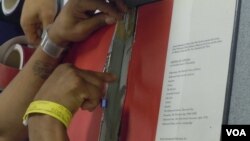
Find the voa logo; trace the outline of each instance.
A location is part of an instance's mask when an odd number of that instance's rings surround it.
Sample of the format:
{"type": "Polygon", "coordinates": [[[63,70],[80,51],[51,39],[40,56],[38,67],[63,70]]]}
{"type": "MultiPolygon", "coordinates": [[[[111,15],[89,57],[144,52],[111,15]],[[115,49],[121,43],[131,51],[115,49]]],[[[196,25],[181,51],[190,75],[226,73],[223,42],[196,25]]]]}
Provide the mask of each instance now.
{"type": "Polygon", "coordinates": [[[226,129],[227,135],[228,136],[246,136],[246,133],[244,129],[238,130],[240,129],[226,129]]]}

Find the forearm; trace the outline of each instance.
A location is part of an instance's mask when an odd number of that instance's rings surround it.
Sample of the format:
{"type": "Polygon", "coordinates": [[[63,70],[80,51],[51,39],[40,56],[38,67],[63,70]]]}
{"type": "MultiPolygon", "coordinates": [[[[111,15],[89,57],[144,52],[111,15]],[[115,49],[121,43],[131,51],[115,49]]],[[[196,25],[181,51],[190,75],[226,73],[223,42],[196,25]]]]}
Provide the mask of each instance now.
{"type": "Polygon", "coordinates": [[[28,123],[29,136],[29,140],[32,141],[69,141],[69,139],[68,139],[65,126],[59,121],[47,115],[37,114],[38,115],[34,115],[30,116],[28,123]]]}
{"type": "MultiPolygon", "coordinates": [[[[24,139],[27,135],[27,131],[22,124],[22,117],[29,104],[45,81],[46,78],[57,65],[58,61],[48,56],[47,56],[39,47],[24,68],[4,91],[0,98],[0,141],[2,137],[11,138],[7,141],[15,141],[24,139]]],[[[72,42],[83,41],[92,33],[101,27],[110,24],[114,24],[116,20],[122,18],[122,13],[118,12],[116,8],[109,4],[98,0],[82,0],[72,1],[70,0],[64,7],[53,23],[49,28],[50,38],[56,45],[61,46],[67,45],[72,42]],[[98,10],[105,12],[96,14],[90,17],[86,13],[90,11],[98,10]]],[[[72,67],[66,66],[70,71],[65,74],[61,72],[57,72],[68,79],[65,75],[71,76],[73,83],[63,83],[70,80],[60,81],[56,75],[51,78],[51,82],[58,81],[58,84],[50,83],[48,82],[46,86],[44,86],[43,92],[48,94],[46,95],[51,95],[53,90],[55,92],[52,94],[62,101],[64,100],[59,94],[64,93],[68,98],[64,104],[74,110],[80,106],[85,98],[89,98],[90,102],[83,103],[82,107],[86,109],[92,109],[98,105],[100,98],[102,85],[97,85],[104,82],[110,82],[115,78],[107,79],[105,74],[104,78],[99,76],[101,74],[95,75],[87,71],[82,72],[72,67]],[[93,75],[94,81],[83,81],[79,77],[79,72],[84,78],[86,74],[88,75],[93,75]],[[68,89],[67,96],[65,90],[58,94],[58,88],[59,89],[64,90],[61,84],[64,84],[68,89]],[[87,91],[89,89],[93,89],[92,93],[86,96],[86,93],[82,93],[81,91],[87,91]],[[72,92],[79,92],[78,95],[71,95],[72,92]],[[54,90],[55,85],[58,85],[56,90],[54,90]],[[48,87],[53,87],[53,89],[46,89],[48,87]],[[75,100],[80,103],[75,104],[75,100]],[[98,80],[96,85],[96,76],[98,80]]]]}
{"type": "Polygon", "coordinates": [[[58,64],[58,60],[51,57],[46,54],[42,51],[40,46],[35,52],[28,62],[24,68],[15,78],[8,86],[0,96],[0,114],[1,112],[0,121],[0,137],[12,138],[11,140],[18,140],[25,138],[27,135],[27,130],[22,124],[22,117],[25,111],[32,100],[44,82],[45,80],[57,65],[58,64]]]}

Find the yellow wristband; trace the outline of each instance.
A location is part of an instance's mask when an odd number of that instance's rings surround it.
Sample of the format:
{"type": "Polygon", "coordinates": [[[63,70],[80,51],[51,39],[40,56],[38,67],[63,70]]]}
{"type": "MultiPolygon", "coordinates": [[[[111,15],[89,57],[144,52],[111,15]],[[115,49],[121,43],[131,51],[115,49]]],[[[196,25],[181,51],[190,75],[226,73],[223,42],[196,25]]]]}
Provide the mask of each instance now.
{"type": "Polygon", "coordinates": [[[65,107],[61,105],[54,102],[41,100],[37,100],[39,101],[35,101],[30,104],[26,112],[23,117],[23,123],[26,127],[28,124],[28,118],[29,114],[35,113],[46,114],[60,121],[61,121],[67,128],[69,124],[72,117],[72,113],[65,107]]]}

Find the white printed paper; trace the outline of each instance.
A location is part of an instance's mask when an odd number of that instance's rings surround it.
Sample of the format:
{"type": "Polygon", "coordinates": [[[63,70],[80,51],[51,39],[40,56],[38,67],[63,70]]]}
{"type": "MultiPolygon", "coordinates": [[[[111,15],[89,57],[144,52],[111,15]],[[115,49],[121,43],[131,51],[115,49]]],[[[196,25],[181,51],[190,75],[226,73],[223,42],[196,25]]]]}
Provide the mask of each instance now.
{"type": "Polygon", "coordinates": [[[229,66],[229,62],[232,40],[236,6],[237,2],[234,0],[175,0],[171,24],[171,29],[164,78],[157,130],[155,141],[220,141],[220,133],[222,122],[228,73],[229,66]]]}

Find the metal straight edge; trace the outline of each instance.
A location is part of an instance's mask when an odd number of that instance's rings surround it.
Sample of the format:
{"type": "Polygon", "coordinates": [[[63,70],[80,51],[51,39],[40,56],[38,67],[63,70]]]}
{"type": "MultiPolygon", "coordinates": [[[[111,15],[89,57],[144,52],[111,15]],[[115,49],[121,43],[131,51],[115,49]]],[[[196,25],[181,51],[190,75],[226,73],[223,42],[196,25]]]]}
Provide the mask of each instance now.
{"type": "Polygon", "coordinates": [[[123,104],[124,99],[126,90],[127,77],[128,71],[129,62],[131,55],[132,50],[132,46],[134,39],[135,30],[136,22],[136,12],[137,14],[136,8],[133,8],[125,15],[123,20],[116,25],[116,29],[111,46],[110,47],[104,71],[114,73],[119,79],[114,83],[109,85],[105,97],[108,101],[108,106],[104,110],[104,111],[101,123],[101,128],[100,132],[99,141],[118,141],[119,137],[120,124],[121,120],[123,104]]]}

